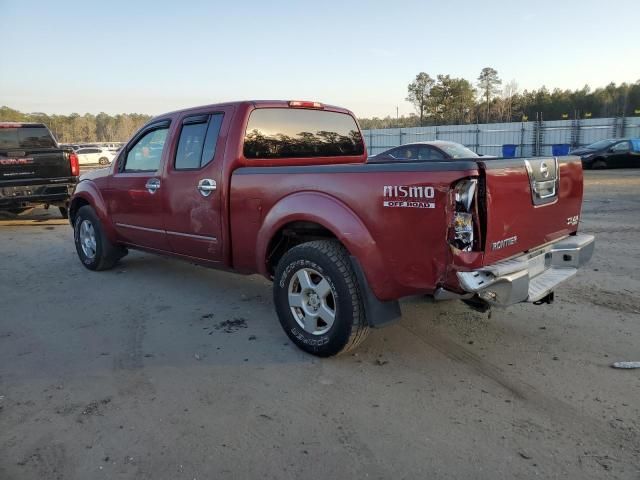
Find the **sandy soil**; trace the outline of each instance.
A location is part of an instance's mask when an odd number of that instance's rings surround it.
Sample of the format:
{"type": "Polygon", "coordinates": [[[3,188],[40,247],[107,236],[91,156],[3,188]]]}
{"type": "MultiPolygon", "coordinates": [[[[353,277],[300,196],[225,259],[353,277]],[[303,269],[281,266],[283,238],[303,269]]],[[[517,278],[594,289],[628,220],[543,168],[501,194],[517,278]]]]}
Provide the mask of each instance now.
{"type": "Polygon", "coordinates": [[[442,478],[505,479],[531,478],[640,479],[640,370],[614,370],[609,365],[617,360],[640,360],[640,171],[587,172],[582,230],[597,234],[598,245],[592,263],[558,291],[552,306],[521,305],[483,315],[469,310],[460,302],[430,303],[420,298],[403,301],[404,318],[393,326],[373,332],[356,354],[322,360],[304,354],[290,343],[275,319],[269,283],[258,277],[242,277],[132,251],[112,272],[90,273],[76,259],[70,227],[53,211],[38,211],[27,219],[0,219],[0,479],[310,479],[351,478],[438,479],[442,478]]]}

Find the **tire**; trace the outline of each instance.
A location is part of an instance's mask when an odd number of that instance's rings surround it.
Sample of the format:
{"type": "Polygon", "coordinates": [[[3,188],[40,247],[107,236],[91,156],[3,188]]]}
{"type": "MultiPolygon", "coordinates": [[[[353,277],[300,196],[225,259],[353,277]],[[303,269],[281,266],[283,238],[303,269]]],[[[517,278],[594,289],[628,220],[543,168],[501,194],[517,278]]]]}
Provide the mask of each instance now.
{"type": "Polygon", "coordinates": [[[74,239],[77,253],[81,262],[87,269],[95,271],[106,270],[111,268],[126,254],[126,250],[122,247],[112,244],[105,235],[100,221],[95,212],[91,206],[85,205],[78,210],[74,225],[74,239]]]}
{"type": "Polygon", "coordinates": [[[603,159],[599,158],[600,159],[596,159],[592,162],[591,167],[593,169],[606,169],[608,166],[607,162],[603,159]]]}
{"type": "Polygon", "coordinates": [[[104,157],[100,157],[98,162],[100,166],[101,165],[108,165],[110,163],[108,158],[104,157]]]}
{"type": "Polygon", "coordinates": [[[67,219],[68,219],[68,208],[66,207],[59,207],[60,215],[61,213],[62,218],[67,219]]]}
{"type": "Polygon", "coordinates": [[[306,352],[321,357],[327,357],[346,352],[357,347],[367,336],[369,329],[366,318],[359,285],[346,250],[339,242],[332,240],[321,240],[301,244],[289,250],[281,259],[276,270],[273,287],[274,302],[280,323],[288,336],[297,346],[306,352]]]}

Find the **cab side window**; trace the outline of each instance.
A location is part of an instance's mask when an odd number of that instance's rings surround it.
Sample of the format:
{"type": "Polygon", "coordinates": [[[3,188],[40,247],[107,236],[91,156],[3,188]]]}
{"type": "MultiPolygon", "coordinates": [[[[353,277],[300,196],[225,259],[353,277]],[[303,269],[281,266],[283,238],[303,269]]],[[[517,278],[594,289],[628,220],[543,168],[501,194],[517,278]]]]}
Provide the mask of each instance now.
{"type": "Polygon", "coordinates": [[[176,170],[180,170],[199,169],[211,162],[214,158],[216,145],[222,122],[223,114],[213,114],[188,117],[184,120],[177,148],[174,165],[176,170]]]}
{"type": "Polygon", "coordinates": [[[416,146],[411,146],[409,147],[401,147],[394,150],[390,153],[393,157],[397,159],[410,160],[418,160],[418,152],[416,146]]]}
{"type": "Polygon", "coordinates": [[[443,160],[445,159],[441,152],[431,147],[425,146],[419,148],[419,154],[418,156],[419,160],[443,160]]]}
{"type": "Polygon", "coordinates": [[[615,152],[626,152],[630,151],[630,149],[629,142],[624,141],[619,143],[615,145],[612,149],[615,152]]]}
{"type": "Polygon", "coordinates": [[[161,159],[168,131],[168,125],[150,131],[143,135],[127,153],[123,170],[125,172],[156,172],[160,167],[161,159]]]}

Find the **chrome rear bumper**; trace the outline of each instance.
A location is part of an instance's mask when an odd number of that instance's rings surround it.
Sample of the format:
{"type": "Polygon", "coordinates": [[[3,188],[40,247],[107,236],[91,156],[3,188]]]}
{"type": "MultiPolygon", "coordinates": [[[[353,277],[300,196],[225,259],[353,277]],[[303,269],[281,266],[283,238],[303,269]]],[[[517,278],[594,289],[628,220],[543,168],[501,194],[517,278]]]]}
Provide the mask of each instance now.
{"type": "Polygon", "coordinates": [[[593,253],[595,245],[594,235],[578,234],[547,245],[539,249],[509,260],[490,265],[474,271],[456,273],[462,288],[493,305],[506,306],[521,302],[535,302],[544,298],[560,284],[577,273],[578,269],[589,261],[593,253]]]}

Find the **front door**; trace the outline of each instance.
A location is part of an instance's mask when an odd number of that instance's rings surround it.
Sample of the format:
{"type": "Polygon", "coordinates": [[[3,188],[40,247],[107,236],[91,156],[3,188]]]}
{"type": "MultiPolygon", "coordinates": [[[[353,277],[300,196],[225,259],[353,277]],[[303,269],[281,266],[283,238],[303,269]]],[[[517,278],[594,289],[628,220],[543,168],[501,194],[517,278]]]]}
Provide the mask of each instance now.
{"type": "Polygon", "coordinates": [[[120,238],[126,242],[138,246],[163,251],[170,251],[163,225],[163,201],[165,186],[161,180],[163,161],[166,156],[166,142],[169,130],[169,121],[165,120],[150,125],[138,134],[122,153],[119,158],[105,195],[115,228],[120,238]]]}
{"type": "Polygon", "coordinates": [[[177,144],[172,147],[172,151],[166,166],[163,182],[165,187],[165,212],[164,223],[168,241],[173,252],[180,255],[210,262],[219,262],[222,256],[221,219],[222,192],[221,192],[223,156],[228,127],[233,109],[229,106],[201,113],[190,113],[180,119],[177,128],[179,132],[177,144]]]}

